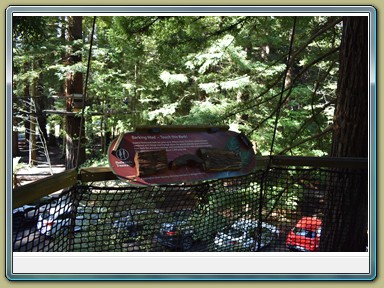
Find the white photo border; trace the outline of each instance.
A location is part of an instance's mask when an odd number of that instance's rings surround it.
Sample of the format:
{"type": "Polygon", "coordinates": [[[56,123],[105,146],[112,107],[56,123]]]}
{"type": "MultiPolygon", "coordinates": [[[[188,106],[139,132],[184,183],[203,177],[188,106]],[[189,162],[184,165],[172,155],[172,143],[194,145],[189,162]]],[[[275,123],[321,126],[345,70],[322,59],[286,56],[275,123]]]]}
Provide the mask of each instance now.
{"type": "MultiPolygon", "coordinates": [[[[192,5],[184,6],[165,5],[151,6],[107,6],[97,5],[95,6],[9,6],[6,12],[6,141],[6,268],[6,275],[9,280],[144,280],[205,280],[310,280],[372,280],[376,278],[377,264],[377,197],[376,190],[377,126],[376,102],[377,80],[376,76],[377,66],[377,28],[376,9],[372,6],[308,6],[294,5],[262,6],[250,5],[196,6],[192,5]],[[205,261],[209,263],[216,258],[220,261],[231,259],[233,254],[216,257],[212,253],[204,254],[197,253],[171,254],[150,254],[129,256],[115,251],[113,255],[102,253],[56,253],[12,252],[12,235],[11,231],[12,205],[12,100],[12,45],[12,17],[16,15],[32,16],[37,15],[43,16],[64,15],[102,16],[129,15],[142,16],[154,14],[166,14],[181,16],[196,14],[211,15],[247,15],[251,16],[264,15],[289,16],[334,15],[363,15],[369,17],[369,104],[369,123],[370,127],[369,142],[369,230],[369,253],[316,253],[309,256],[304,253],[291,253],[287,255],[271,252],[266,255],[257,253],[258,256],[267,259],[273,257],[278,261],[290,257],[292,261],[313,258],[319,259],[328,257],[330,259],[344,258],[349,260],[340,263],[347,263],[360,257],[368,267],[365,273],[344,271],[333,273],[328,271],[319,273],[311,272],[276,273],[272,271],[259,273],[255,272],[245,273],[226,271],[222,272],[204,273],[197,269],[198,273],[176,272],[172,271],[159,273],[154,272],[146,273],[138,271],[134,273],[120,272],[89,272],[75,271],[65,272],[64,268],[50,272],[32,269],[28,271],[19,263],[34,263],[34,268],[41,264],[49,267],[49,259],[56,263],[81,260],[80,263],[102,261],[108,258],[109,263],[124,261],[128,262],[134,258],[159,257],[164,261],[184,262],[188,259],[199,259],[195,264],[205,261]]],[[[240,257],[248,263],[250,256],[245,254],[235,257],[240,257]]]]}

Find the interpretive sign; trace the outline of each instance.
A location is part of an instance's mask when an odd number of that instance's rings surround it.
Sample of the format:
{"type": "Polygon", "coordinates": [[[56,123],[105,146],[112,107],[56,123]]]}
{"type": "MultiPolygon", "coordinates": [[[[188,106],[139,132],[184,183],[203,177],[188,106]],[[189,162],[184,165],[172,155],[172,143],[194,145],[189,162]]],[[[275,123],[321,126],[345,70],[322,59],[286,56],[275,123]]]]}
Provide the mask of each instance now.
{"type": "Polygon", "coordinates": [[[174,129],[157,127],[149,129],[143,129],[123,134],[112,141],[108,151],[110,167],[118,177],[137,185],[147,185],[179,183],[185,183],[244,175],[252,171],[255,165],[255,156],[252,145],[246,135],[221,128],[190,128],[186,127],[174,129]]]}

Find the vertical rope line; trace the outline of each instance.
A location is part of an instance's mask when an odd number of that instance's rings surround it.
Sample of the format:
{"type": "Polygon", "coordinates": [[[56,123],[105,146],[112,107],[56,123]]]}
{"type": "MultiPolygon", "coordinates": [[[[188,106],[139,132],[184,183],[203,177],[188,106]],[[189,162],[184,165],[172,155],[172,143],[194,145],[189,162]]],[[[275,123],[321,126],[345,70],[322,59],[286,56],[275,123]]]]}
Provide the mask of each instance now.
{"type": "Polygon", "coordinates": [[[274,126],[273,138],[272,139],[270,151],[270,157],[268,167],[268,169],[271,163],[271,158],[275,141],[277,128],[278,121],[279,119],[283,96],[285,88],[285,83],[290,66],[292,49],[296,27],[296,21],[297,17],[295,16],[293,19],[293,26],[291,34],[290,44],[289,49],[284,76],[282,82],[280,97],[276,111],[276,116],[274,126]]]}
{"type": "Polygon", "coordinates": [[[77,149],[77,154],[75,167],[77,170],[78,166],[78,162],[81,144],[81,142],[83,131],[82,127],[84,122],[85,104],[85,102],[87,94],[87,89],[89,76],[90,72],[90,68],[92,53],[93,42],[94,34],[95,30],[96,16],[94,16],[93,21],[91,34],[90,43],[89,53],[88,57],[87,68],[85,83],[84,89],[84,93],[82,101],[82,110],[80,123],[79,132],[79,137],[77,149]]]}
{"type": "MultiPolygon", "coordinates": [[[[267,186],[266,183],[268,180],[271,167],[273,149],[276,136],[277,126],[281,108],[283,96],[285,88],[285,83],[290,66],[292,49],[296,27],[296,15],[293,19],[293,26],[291,34],[290,43],[286,64],[286,68],[284,74],[279,101],[276,111],[276,116],[274,126],[274,130],[270,150],[269,160],[266,168],[263,172],[260,186],[259,205],[258,225],[259,243],[262,232],[262,226],[263,216],[262,212],[264,205],[264,200],[265,190],[267,186]]],[[[260,249],[260,242],[256,248],[256,249],[260,249]]]]}

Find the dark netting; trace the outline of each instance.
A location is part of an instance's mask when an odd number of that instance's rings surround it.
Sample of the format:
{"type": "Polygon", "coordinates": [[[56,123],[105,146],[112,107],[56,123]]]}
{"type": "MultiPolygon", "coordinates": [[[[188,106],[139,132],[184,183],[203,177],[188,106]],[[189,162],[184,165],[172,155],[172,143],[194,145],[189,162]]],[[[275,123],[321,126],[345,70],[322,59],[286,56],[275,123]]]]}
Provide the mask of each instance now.
{"type": "Polygon", "coordinates": [[[346,174],[319,169],[293,169],[274,168],[242,177],[223,179],[192,185],[178,185],[156,186],[138,188],[124,186],[125,182],[113,181],[98,185],[76,186],[53,198],[49,198],[35,205],[21,207],[13,211],[13,243],[14,251],[61,251],[88,252],[111,251],[122,252],[145,251],[288,251],[318,251],[320,241],[327,241],[321,234],[328,197],[344,184],[342,180],[357,176],[353,173],[346,174]]]}
{"type": "Polygon", "coordinates": [[[35,203],[17,208],[13,210],[12,223],[12,228],[13,250],[22,252],[29,251],[37,252],[38,251],[71,251],[68,239],[68,235],[70,231],[70,221],[75,209],[75,204],[72,200],[74,195],[77,193],[76,188],[71,188],[68,191],[44,197],[35,203]]]}

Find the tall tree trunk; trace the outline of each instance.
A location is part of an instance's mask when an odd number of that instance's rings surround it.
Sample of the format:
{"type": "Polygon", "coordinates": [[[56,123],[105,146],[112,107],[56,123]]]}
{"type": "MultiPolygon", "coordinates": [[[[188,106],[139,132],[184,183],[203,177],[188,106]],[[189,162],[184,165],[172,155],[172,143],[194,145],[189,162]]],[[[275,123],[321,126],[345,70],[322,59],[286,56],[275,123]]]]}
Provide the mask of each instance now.
{"type": "MultiPolygon", "coordinates": [[[[368,157],[368,151],[368,66],[368,17],[353,17],[344,17],[343,26],[343,35],[340,53],[340,64],[336,106],[331,156],[336,157],[368,157]]],[[[339,169],[331,175],[329,191],[327,209],[324,221],[321,247],[321,251],[365,251],[367,242],[368,206],[368,170],[358,171],[351,169],[339,169]]]]}
{"type": "MultiPolygon", "coordinates": [[[[74,168],[78,164],[82,164],[85,160],[85,148],[82,144],[78,150],[78,141],[83,142],[84,134],[79,132],[81,128],[84,132],[84,121],[81,126],[81,118],[69,114],[66,118],[66,169],[74,168]],[[81,133],[82,139],[79,138],[81,133]]],[[[75,72],[73,73],[68,73],[65,83],[65,94],[67,98],[67,112],[73,112],[73,96],[76,94],[83,94],[83,76],[81,72],[75,72]]],[[[73,17],[68,17],[68,34],[67,41],[82,40],[82,16],[75,16],[73,17]]],[[[67,57],[68,64],[72,65],[81,61],[81,47],[78,45],[72,45],[72,49],[67,57]]]]}

